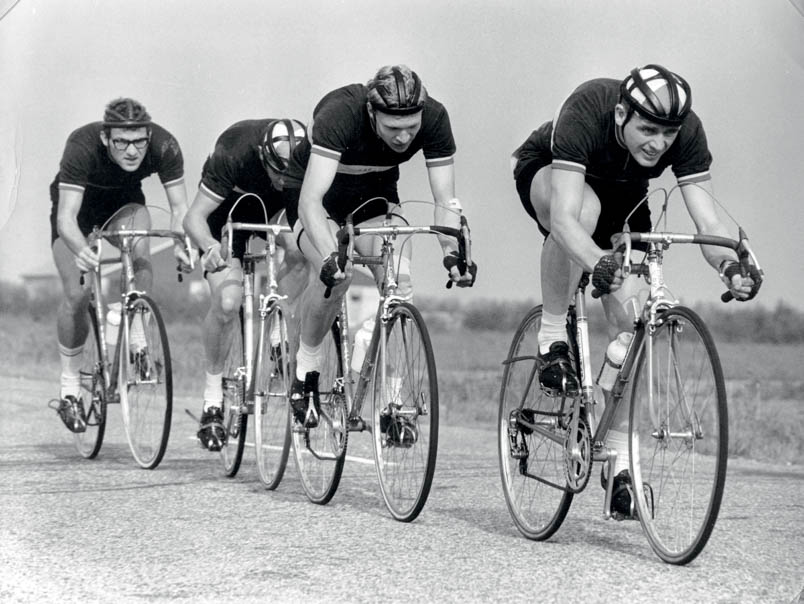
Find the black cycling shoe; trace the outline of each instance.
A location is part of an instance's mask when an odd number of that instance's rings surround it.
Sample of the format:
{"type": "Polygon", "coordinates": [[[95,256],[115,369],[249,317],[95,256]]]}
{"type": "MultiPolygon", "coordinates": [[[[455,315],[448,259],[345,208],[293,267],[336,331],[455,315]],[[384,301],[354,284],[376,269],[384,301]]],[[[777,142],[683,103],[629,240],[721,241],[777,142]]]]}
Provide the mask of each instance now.
{"type": "Polygon", "coordinates": [[[551,396],[559,396],[577,393],[578,389],[578,381],[569,358],[569,347],[566,342],[558,341],[551,344],[548,353],[543,355],[539,352],[537,359],[539,367],[539,382],[543,391],[551,396]]]}
{"type": "Polygon", "coordinates": [[[397,415],[394,419],[391,415],[383,413],[380,417],[380,430],[386,437],[386,441],[389,445],[404,448],[410,448],[417,442],[418,436],[418,432],[415,424],[405,417],[397,415]]]}
{"type": "MultiPolygon", "coordinates": [[[[638,520],[639,518],[637,509],[633,499],[633,488],[629,470],[624,469],[614,477],[610,511],[612,517],[618,520],[628,520],[626,519],[638,520]]],[[[653,510],[653,494],[651,486],[646,483],[643,487],[645,491],[648,506],[653,510]]],[[[601,472],[601,482],[603,487],[606,487],[605,475],[601,472]]]]}
{"type": "Polygon", "coordinates": [[[307,428],[313,428],[318,426],[320,413],[320,403],[318,382],[319,378],[319,372],[313,371],[306,373],[304,382],[295,377],[291,389],[290,401],[293,412],[294,419],[297,425],[307,428]]]}
{"type": "Polygon", "coordinates": [[[223,414],[221,408],[213,406],[203,410],[199,423],[199,429],[197,433],[197,437],[202,447],[210,451],[220,451],[225,443],[226,434],[223,424],[223,414]]]}
{"type": "Polygon", "coordinates": [[[56,410],[64,424],[71,432],[78,433],[82,433],[86,431],[87,425],[86,418],[81,398],[76,397],[72,395],[68,395],[63,398],[58,400],[54,399],[49,404],[50,407],[56,410]]]}

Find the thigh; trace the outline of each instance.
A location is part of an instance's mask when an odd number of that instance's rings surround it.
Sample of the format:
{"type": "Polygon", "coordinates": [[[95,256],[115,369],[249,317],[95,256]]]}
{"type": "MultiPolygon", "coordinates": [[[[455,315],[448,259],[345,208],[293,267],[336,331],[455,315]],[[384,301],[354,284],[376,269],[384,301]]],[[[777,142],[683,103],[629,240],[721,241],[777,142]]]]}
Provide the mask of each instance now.
{"type": "Polygon", "coordinates": [[[88,299],[88,290],[81,285],[80,280],[80,271],[75,262],[76,256],[67,246],[62,238],[57,238],[52,245],[52,254],[62,285],[65,296],[71,301],[81,300],[85,298],[88,299]]]}
{"type": "Polygon", "coordinates": [[[610,334],[612,338],[621,331],[633,331],[633,325],[649,295],[649,287],[642,277],[632,274],[625,279],[621,288],[615,292],[601,297],[605,313],[610,326],[616,327],[616,331],[610,334]]]}
{"type": "Polygon", "coordinates": [[[221,309],[227,312],[237,311],[241,306],[243,291],[243,274],[241,262],[237,257],[229,260],[230,266],[218,272],[206,272],[205,275],[210,288],[210,296],[211,306],[216,309],[221,309]]]}

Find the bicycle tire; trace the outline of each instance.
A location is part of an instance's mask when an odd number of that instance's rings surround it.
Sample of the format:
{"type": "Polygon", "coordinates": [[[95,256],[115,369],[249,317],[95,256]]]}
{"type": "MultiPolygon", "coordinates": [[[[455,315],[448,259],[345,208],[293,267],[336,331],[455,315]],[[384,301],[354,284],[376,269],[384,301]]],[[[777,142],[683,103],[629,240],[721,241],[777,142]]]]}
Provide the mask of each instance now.
{"type": "Polygon", "coordinates": [[[507,507],[517,528],[523,536],[533,540],[546,540],[554,534],[564,521],[573,499],[573,493],[566,488],[565,451],[566,427],[571,409],[571,400],[547,396],[539,387],[535,360],[539,350],[537,337],[541,322],[542,310],[541,305],[530,310],[520,323],[512,340],[504,367],[499,403],[498,426],[498,449],[501,479],[507,507]],[[526,425],[523,421],[538,424],[540,432],[526,425]]]}
{"type": "Polygon", "coordinates": [[[74,442],[77,450],[85,459],[94,459],[100,451],[104,438],[107,414],[107,408],[103,370],[100,352],[101,348],[97,320],[94,309],[89,308],[89,331],[82,352],[82,358],[81,367],[79,372],[81,385],[80,397],[83,403],[87,424],[86,432],[74,433],[74,442]]]}
{"type": "Polygon", "coordinates": [[[245,405],[246,377],[245,358],[243,346],[243,322],[242,307],[239,316],[233,323],[233,336],[225,359],[222,378],[223,400],[223,423],[226,434],[220,454],[225,476],[232,478],[237,475],[243,458],[248,422],[248,414],[245,405]]]}
{"type": "Polygon", "coordinates": [[[290,428],[289,381],[290,374],[287,325],[282,308],[277,303],[260,322],[260,330],[255,364],[254,399],[255,449],[259,478],[267,489],[274,490],[280,483],[284,474],[289,454],[290,444],[290,428]],[[278,324],[279,338],[278,345],[272,344],[270,336],[275,325],[278,324]]]}
{"type": "Polygon", "coordinates": [[[341,336],[340,323],[337,318],[324,340],[322,352],[324,361],[319,378],[319,393],[321,406],[319,426],[312,428],[306,428],[294,423],[292,434],[294,456],[305,494],[312,503],[324,505],[330,501],[336,492],[342,475],[348,442],[348,417],[347,404],[343,386],[343,362],[341,350],[341,336]]]}
{"type": "Polygon", "coordinates": [[[678,306],[659,313],[654,333],[646,335],[635,363],[629,418],[631,468],[637,513],[648,540],[655,553],[665,562],[681,565],[692,561],[704,548],[716,523],[725,484],[728,446],[728,419],[725,383],[717,350],[707,327],[698,315],[688,308],[678,306]]]}
{"type": "Polygon", "coordinates": [[[167,332],[160,312],[154,301],[147,295],[134,294],[130,297],[126,309],[126,319],[128,339],[122,337],[119,351],[119,375],[118,384],[124,428],[131,452],[136,462],[144,469],[154,469],[159,465],[167,449],[172,419],[172,367],[167,332]],[[132,334],[135,322],[141,325],[145,344],[137,350],[133,350],[132,334]]]}
{"type": "Polygon", "coordinates": [[[373,438],[375,463],[380,489],[387,508],[397,521],[412,522],[422,511],[430,492],[436,465],[438,442],[439,412],[438,386],[435,357],[428,331],[419,310],[411,304],[403,302],[394,306],[383,329],[385,340],[385,359],[382,358],[382,346],[378,347],[373,379],[373,438]],[[386,431],[379,429],[384,415],[386,431]],[[384,366],[386,373],[384,383],[381,373],[384,366]]]}

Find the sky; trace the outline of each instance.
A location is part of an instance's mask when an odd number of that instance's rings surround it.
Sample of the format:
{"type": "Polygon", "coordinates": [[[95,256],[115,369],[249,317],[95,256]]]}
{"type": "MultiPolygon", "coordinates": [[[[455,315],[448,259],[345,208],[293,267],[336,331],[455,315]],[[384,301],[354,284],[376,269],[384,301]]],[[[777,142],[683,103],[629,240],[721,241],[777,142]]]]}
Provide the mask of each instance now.
{"type": "MultiPolygon", "coordinates": [[[[479,266],[477,284],[470,290],[446,290],[438,244],[421,240],[414,249],[415,290],[429,296],[457,296],[460,300],[501,299],[540,301],[539,264],[542,236],[521,207],[510,170],[510,154],[538,125],[551,118],[563,98],[582,81],[597,77],[623,78],[634,67],[657,62],[684,76],[692,86],[693,108],[702,119],[714,159],[712,174],[716,198],[746,231],[767,277],[757,302],[772,308],[780,301],[804,310],[804,285],[800,245],[804,223],[804,162],[801,150],[804,137],[804,0],[677,0],[673,3],[643,0],[407,0],[398,3],[362,0],[232,0],[224,3],[201,0],[69,0],[0,0],[0,279],[15,281],[27,272],[51,270],[48,187],[56,173],[67,136],[76,127],[100,119],[106,102],[122,95],[141,100],[156,122],[175,134],[184,152],[188,201],[195,195],[203,161],[220,133],[233,122],[247,118],[294,117],[308,122],[320,97],[345,83],[366,82],[381,65],[403,63],[417,71],[430,94],[447,107],[458,149],[455,162],[457,190],[472,229],[473,255],[479,266]]],[[[716,300],[724,287],[693,246],[677,246],[666,258],[666,278],[672,292],[686,303],[716,300]]],[[[399,189],[401,199],[431,199],[422,157],[403,165],[399,189]]],[[[689,233],[692,226],[679,193],[669,201],[669,230],[689,233]]],[[[143,183],[149,203],[167,208],[164,192],[155,175],[143,183]]],[[[412,211],[412,217],[429,223],[432,214],[423,208],[412,211]]],[[[674,183],[669,173],[651,185],[669,187],[674,183]]]]}

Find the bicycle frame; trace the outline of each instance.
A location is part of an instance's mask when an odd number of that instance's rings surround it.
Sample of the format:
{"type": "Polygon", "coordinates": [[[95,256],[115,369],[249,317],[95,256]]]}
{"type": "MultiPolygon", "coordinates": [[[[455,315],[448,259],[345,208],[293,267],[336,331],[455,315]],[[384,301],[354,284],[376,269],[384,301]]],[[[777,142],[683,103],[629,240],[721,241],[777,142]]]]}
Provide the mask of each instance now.
{"type": "Polygon", "coordinates": [[[265,248],[260,252],[244,254],[242,262],[243,278],[243,342],[245,385],[246,409],[241,412],[253,412],[254,382],[254,333],[255,309],[254,305],[255,287],[255,267],[258,262],[265,260],[267,265],[268,294],[260,294],[257,312],[262,319],[267,316],[275,304],[288,297],[278,293],[277,272],[275,259],[276,251],[276,238],[279,234],[293,232],[288,225],[234,222],[229,219],[224,227],[224,232],[228,239],[228,250],[230,259],[233,253],[233,239],[235,231],[243,231],[264,233],[266,237],[265,248]]]}
{"type": "MultiPolygon", "coordinates": [[[[461,246],[465,249],[465,256],[467,263],[471,263],[468,228],[465,218],[461,216],[461,229],[435,225],[425,226],[392,225],[388,215],[382,226],[370,227],[354,227],[350,216],[345,227],[348,238],[345,254],[353,263],[368,266],[382,266],[383,278],[379,288],[380,297],[371,339],[365,355],[356,386],[349,371],[351,356],[351,347],[349,335],[347,299],[343,298],[340,316],[341,324],[341,340],[340,345],[344,371],[344,387],[349,413],[349,431],[362,431],[366,427],[361,415],[368,386],[371,382],[376,358],[384,359],[386,342],[381,336],[391,315],[391,311],[396,304],[406,301],[406,297],[397,294],[398,286],[396,269],[394,265],[394,241],[400,236],[412,236],[418,234],[448,235],[466,243],[461,246]],[[361,235],[371,235],[381,237],[380,256],[368,256],[355,253],[354,238],[361,235]]],[[[385,363],[380,363],[380,375],[382,383],[386,383],[386,370],[385,363]]]]}
{"type": "Polygon", "coordinates": [[[105,230],[95,228],[89,237],[90,245],[96,245],[99,257],[102,251],[103,239],[120,238],[120,258],[112,258],[102,259],[97,270],[90,272],[90,286],[91,294],[90,301],[96,318],[101,348],[104,382],[104,388],[108,397],[107,404],[119,403],[118,382],[121,346],[129,341],[130,328],[127,311],[131,298],[146,293],[135,289],[135,277],[132,257],[134,240],[139,237],[160,237],[169,238],[186,243],[178,234],[168,230],[127,229],[105,230]],[[114,358],[110,358],[109,345],[106,338],[106,319],[108,308],[102,293],[102,283],[101,266],[121,262],[121,295],[120,326],[114,348],[114,358]]]}

